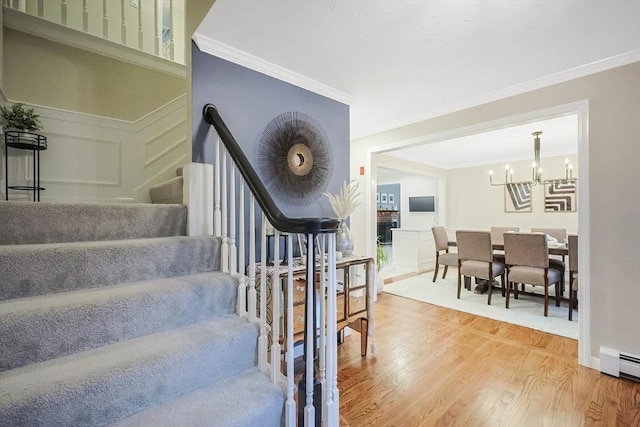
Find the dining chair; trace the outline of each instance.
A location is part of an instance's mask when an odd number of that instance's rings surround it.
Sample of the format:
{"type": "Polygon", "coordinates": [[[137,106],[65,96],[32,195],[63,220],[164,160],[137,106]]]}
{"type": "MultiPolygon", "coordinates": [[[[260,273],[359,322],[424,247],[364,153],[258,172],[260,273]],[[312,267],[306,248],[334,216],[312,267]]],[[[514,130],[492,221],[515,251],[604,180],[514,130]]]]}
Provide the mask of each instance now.
{"type": "MultiPolygon", "coordinates": [[[[567,235],[567,230],[563,228],[532,228],[531,231],[533,233],[543,233],[552,237],[556,239],[560,245],[564,245],[566,241],[567,235]]],[[[560,295],[563,296],[564,292],[565,278],[566,264],[565,255],[556,255],[561,258],[556,258],[556,256],[552,255],[549,257],[550,261],[550,267],[555,269],[561,271],[562,277],[560,288],[560,295]]]]}
{"type": "Polygon", "coordinates": [[[444,269],[442,278],[445,279],[447,272],[449,266],[458,267],[458,257],[457,253],[449,253],[449,246],[447,233],[445,227],[441,226],[435,226],[431,228],[434,237],[436,254],[433,280],[435,283],[440,265],[444,265],[444,269]]]}
{"type": "Polygon", "coordinates": [[[458,255],[458,277],[457,298],[460,299],[462,279],[462,276],[474,277],[477,279],[484,279],[488,281],[488,304],[491,305],[491,300],[494,278],[501,276],[502,293],[504,296],[505,288],[505,277],[504,279],[505,266],[502,262],[494,262],[492,245],[490,232],[486,231],[469,231],[457,230],[456,235],[458,255]]]}
{"type": "Polygon", "coordinates": [[[555,305],[559,307],[559,286],[562,275],[560,271],[549,267],[548,246],[546,235],[539,233],[506,233],[504,237],[506,269],[506,308],[508,309],[511,290],[513,289],[515,298],[518,299],[518,283],[544,287],[544,316],[548,317],[549,286],[556,284],[555,305]]]}
{"type": "Polygon", "coordinates": [[[577,309],[578,276],[578,235],[568,235],[568,240],[569,273],[569,310],[568,319],[572,321],[572,312],[575,307],[577,309]]]}
{"type": "MultiPolygon", "coordinates": [[[[519,232],[519,227],[490,227],[491,239],[492,245],[503,245],[504,243],[503,235],[507,232],[519,232]]],[[[505,260],[504,251],[500,250],[498,253],[494,253],[494,261],[500,262],[504,264],[505,260]]]]}

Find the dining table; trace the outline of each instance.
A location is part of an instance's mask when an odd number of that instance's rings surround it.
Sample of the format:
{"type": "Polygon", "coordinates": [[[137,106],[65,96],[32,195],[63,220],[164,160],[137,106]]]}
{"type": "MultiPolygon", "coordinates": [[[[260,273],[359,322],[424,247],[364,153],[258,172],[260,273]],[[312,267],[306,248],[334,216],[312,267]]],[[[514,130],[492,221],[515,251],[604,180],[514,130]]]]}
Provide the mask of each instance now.
{"type": "MultiPolygon", "coordinates": [[[[550,255],[555,255],[568,256],[568,247],[563,244],[550,244],[548,247],[548,251],[550,255]]],[[[464,280],[464,286],[466,290],[471,290],[471,278],[465,275],[464,280]]],[[[492,243],[492,250],[504,250],[504,243],[492,243]]],[[[451,247],[457,247],[457,242],[454,240],[449,240],[447,244],[451,247]]],[[[483,283],[484,286],[478,286],[483,292],[488,284],[483,283]]]]}

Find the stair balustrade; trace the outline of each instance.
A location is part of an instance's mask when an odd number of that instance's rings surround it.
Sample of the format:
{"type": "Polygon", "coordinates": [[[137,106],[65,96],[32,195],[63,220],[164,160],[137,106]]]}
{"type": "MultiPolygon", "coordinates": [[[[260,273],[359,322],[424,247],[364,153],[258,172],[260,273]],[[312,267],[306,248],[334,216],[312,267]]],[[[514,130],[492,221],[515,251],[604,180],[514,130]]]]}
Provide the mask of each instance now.
{"type": "Polygon", "coordinates": [[[185,64],[184,55],[185,1],[181,0],[3,0],[2,4],[5,8],[41,19],[115,43],[131,48],[183,65],[185,64]]]}
{"type": "Polygon", "coordinates": [[[336,236],[339,220],[335,218],[289,218],[283,214],[273,200],[222,119],[214,105],[208,104],[203,107],[204,120],[216,129],[214,175],[214,235],[221,237],[221,269],[239,278],[237,314],[259,326],[258,351],[258,367],[275,383],[281,384],[286,391],[284,414],[286,426],[300,425],[337,427],[339,418],[339,393],[337,385],[337,367],[336,236]],[[296,386],[294,366],[293,302],[294,288],[294,238],[302,235],[307,239],[304,259],[306,276],[305,299],[304,332],[304,369],[296,402],[296,386]],[[274,266],[267,266],[267,226],[269,222],[274,227],[274,266]],[[286,267],[279,265],[280,236],[286,237],[286,267]],[[256,237],[256,200],[260,208],[261,236],[256,237]],[[245,187],[249,189],[248,200],[248,223],[245,223],[245,187]],[[281,283],[280,268],[286,268],[286,283],[281,283]],[[275,272],[269,276],[266,272],[270,268],[275,272]],[[270,308],[268,304],[267,295],[271,295],[270,308]],[[281,331],[281,325],[286,325],[286,330],[281,331]],[[256,284],[258,269],[260,280],[256,284]],[[246,239],[245,230],[250,233],[246,239]]]}

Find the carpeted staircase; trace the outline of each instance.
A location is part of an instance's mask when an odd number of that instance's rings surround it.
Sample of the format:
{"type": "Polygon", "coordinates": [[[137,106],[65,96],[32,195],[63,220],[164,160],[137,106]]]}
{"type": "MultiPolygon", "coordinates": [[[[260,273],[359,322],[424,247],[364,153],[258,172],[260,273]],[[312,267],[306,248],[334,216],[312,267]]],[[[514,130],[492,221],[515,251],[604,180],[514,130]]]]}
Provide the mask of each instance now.
{"type": "Polygon", "coordinates": [[[284,399],[282,390],[256,368],[257,327],[235,314],[237,286],[235,278],[219,271],[220,242],[214,236],[185,237],[186,207],[172,204],[88,205],[0,201],[0,426],[280,426],[284,399]]]}

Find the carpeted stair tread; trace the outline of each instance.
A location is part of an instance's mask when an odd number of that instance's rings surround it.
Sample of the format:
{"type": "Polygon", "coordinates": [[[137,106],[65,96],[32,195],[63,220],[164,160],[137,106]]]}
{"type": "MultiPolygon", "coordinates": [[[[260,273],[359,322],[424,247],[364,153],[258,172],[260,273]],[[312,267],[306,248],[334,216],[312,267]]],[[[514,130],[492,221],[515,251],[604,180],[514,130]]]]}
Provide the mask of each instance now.
{"type": "Polygon", "coordinates": [[[79,291],[11,300],[0,302],[0,371],[11,369],[97,347],[195,323],[201,320],[234,313],[237,293],[237,280],[228,274],[217,272],[211,272],[165,279],[158,279],[79,291]]]}
{"type": "Polygon", "coordinates": [[[220,240],[212,236],[177,236],[163,238],[46,244],[0,246],[0,270],[3,274],[3,284],[0,288],[0,300],[40,295],[166,277],[172,277],[219,270],[220,256],[220,240]]]}
{"type": "Polygon", "coordinates": [[[177,176],[161,184],[155,186],[149,189],[150,198],[153,204],[179,204],[183,203],[183,176],[177,176]]]}
{"type": "Polygon", "coordinates": [[[0,426],[36,426],[105,425],[134,414],[146,408],[169,400],[245,370],[253,366],[256,354],[257,328],[245,320],[233,315],[202,321],[196,324],[94,349],[0,373],[0,426]]]}
{"type": "Polygon", "coordinates": [[[28,202],[0,201],[0,245],[69,242],[101,240],[119,240],[186,235],[187,210],[180,199],[179,204],[169,205],[139,204],[99,204],[28,202]]]}
{"type": "Polygon", "coordinates": [[[280,387],[269,380],[267,376],[254,367],[206,387],[199,389],[156,407],[152,407],[132,416],[115,423],[112,427],[136,427],[143,426],[166,427],[180,426],[201,427],[215,426],[236,427],[280,427],[284,400],[284,395],[280,387]]]}

